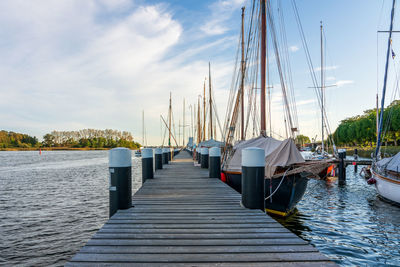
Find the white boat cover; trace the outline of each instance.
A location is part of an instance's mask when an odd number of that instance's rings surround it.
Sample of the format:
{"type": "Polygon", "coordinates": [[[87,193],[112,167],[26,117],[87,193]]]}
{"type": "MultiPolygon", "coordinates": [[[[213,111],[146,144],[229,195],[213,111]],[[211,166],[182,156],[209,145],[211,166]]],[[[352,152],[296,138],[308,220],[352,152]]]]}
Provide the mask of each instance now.
{"type": "Polygon", "coordinates": [[[400,152],[395,155],[395,156],[387,158],[385,158],[381,160],[376,163],[378,167],[384,169],[396,172],[399,172],[400,170],[400,152]]]}
{"type": "Polygon", "coordinates": [[[265,153],[265,174],[267,178],[272,177],[277,167],[283,167],[298,163],[306,162],[297,148],[292,139],[287,139],[283,141],[280,141],[270,137],[260,136],[249,140],[243,141],[237,144],[233,148],[233,154],[230,159],[228,159],[224,169],[228,171],[239,172],[241,171],[242,154],[242,150],[249,147],[256,147],[264,149],[265,153]]]}

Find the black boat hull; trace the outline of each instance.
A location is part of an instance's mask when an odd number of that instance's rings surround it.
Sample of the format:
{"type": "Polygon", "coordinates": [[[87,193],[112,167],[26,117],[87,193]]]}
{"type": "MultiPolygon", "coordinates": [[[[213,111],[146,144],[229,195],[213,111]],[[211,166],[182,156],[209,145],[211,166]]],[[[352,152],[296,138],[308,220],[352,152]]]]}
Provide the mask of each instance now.
{"type": "Polygon", "coordinates": [[[265,210],[266,212],[281,216],[288,216],[295,208],[297,204],[302,198],[306,190],[308,182],[308,178],[300,173],[285,177],[280,186],[279,185],[282,179],[282,178],[269,179],[265,179],[265,184],[264,193],[267,199],[264,204],[265,210]],[[271,192],[276,192],[270,197],[271,192]],[[272,181],[272,187],[271,184],[271,179],[272,181]]]}
{"type": "MultiPolygon", "coordinates": [[[[278,189],[277,188],[280,183],[282,178],[276,178],[272,179],[272,187],[270,188],[271,179],[265,179],[265,183],[264,194],[266,198],[270,195],[270,191],[273,192],[277,189],[273,196],[265,201],[264,207],[266,212],[277,215],[282,216],[287,216],[291,214],[295,208],[297,204],[302,198],[306,190],[308,182],[308,178],[300,173],[291,175],[285,177],[278,189]]],[[[233,173],[224,171],[226,178],[226,183],[238,192],[241,193],[241,173],[233,173]]]]}

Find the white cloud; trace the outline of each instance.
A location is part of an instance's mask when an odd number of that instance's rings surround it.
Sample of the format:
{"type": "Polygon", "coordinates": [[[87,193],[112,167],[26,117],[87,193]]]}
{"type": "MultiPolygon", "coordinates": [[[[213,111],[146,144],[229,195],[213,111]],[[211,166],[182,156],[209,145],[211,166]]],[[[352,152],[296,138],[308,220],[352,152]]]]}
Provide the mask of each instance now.
{"type": "Polygon", "coordinates": [[[355,82],[351,80],[340,80],[336,82],[336,86],[338,87],[342,87],[349,84],[353,84],[355,82]]]}
{"type": "Polygon", "coordinates": [[[245,0],[219,0],[219,1],[212,3],[209,8],[211,10],[211,14],[204,25],[200,29],[207,35],[218,35],[223,34],[230,29],[229,24],[228,26],[227,22],[235,11],[244,5],[245,0]]]}
{"type": "MultiPolygon", "coordinates": [[[[324,70],[334,70],[339,68],[339,67],[338,65],[335,65],[331,66],[326,66],[325,65],[324,70]]],[[[313,70],[316,71],[320,71],[321,69],[321,67],[317,67],[313,70]]]]}
{"type": "Polygon", "coordinates": [[[289,51],[294,52],[298,51],[299,49],[299,47],[294,45],[289,47],[289,51]]]}

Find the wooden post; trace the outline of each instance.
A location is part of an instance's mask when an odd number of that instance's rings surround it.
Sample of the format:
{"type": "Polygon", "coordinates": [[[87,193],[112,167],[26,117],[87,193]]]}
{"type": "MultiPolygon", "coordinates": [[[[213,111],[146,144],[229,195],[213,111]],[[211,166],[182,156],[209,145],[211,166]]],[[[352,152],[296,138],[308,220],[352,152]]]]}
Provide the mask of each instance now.
{"type": "Polygon", "coordinates": [[[345,185],[346,183],[346,168],[344,160],[346,156],[346,150],[344,149],[340,149],[338,153],[339,155],[339,185],[345,185]]]}

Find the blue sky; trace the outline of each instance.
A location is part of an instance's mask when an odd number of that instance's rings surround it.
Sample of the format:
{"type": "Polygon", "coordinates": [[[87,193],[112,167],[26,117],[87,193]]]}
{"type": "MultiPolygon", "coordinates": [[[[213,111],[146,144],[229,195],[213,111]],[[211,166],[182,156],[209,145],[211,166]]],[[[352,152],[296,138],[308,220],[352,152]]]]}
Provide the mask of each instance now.
{"type": "MultiPolygon", "coordinates": [[[[228,96],[239,32],[241,5],[249,6],[249,1],[237,0],[198,1],[90,0],[61,0],[57,1],[43,0],[32,1],[12,0],[0,2],[0,94],[0,128],[26,133],[40,137],[53,130],[75,130],[87,128],[128,130],[133,133],[137,140],[141,141],[142,110],[145,110],[147,138],[150,144],[160,144],[160,114],[167,115],[169,91],[172,91],[175,123],[182,117],[182,102],[185,97],[187,105],[196,103],[197,95],[201,93],[204,79],[208,72],[208,60],[212,65],[213,83],[219,115],[223,121],[228,96]]],[[[319,68],[319,24],[323,21],[327,43],[327,84],[339,84],[327,90],[327,111],[333,131],[341,119],[359,114],[374,106],[377,87],[377,29],[384,30],[388,28],[391,1],[376,0],[326,0],[322,1],[296,0],[314,65],[319,68]]],[[[317,103],[309,73],[290,1],[282,0],[285,15],[288,44],[292,49],[290,56],[298,112],[300,133],[320,137],[320,123],[317,103]]],[[[384,56],[386,51],[386,34],[380,34],[378,38],[379,79],[382,80],[384,56]]],[[[282,135],[284,131],[280,112],[281,108],[278,104],[273,109],[274,131],[282,135]]],[[[400,55],[399,36],[393,38],[393,50],[400,55]]],[[[272,84],[278,84],[279,77],[272,75],[272,84]]],[[[190,118],[190,111],[186,110],[186,119],[190,118]]],[[[275,88],[273,94],[278,97],[279,91],[275,88]]],[[[399,24],[395,22],[395,29],[400,29],[399,24]]]]}

